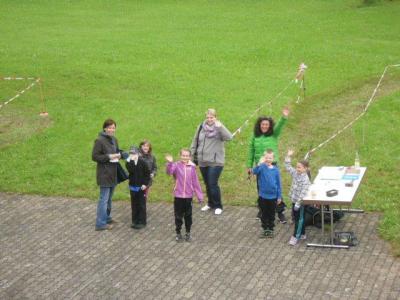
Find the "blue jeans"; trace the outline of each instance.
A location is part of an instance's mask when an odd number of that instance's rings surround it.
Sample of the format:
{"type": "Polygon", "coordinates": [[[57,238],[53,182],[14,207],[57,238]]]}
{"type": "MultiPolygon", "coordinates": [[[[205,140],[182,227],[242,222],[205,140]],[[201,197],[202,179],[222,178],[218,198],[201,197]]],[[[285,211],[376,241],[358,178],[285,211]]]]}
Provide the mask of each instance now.
{"type": "Polygon", "coordinates": [[[218,185],[218,180],[222,172],[223,168],[222,166],[216,166],[214,167],[200,167],[201,175],[202,173],[203,180],[206,186],[206,191],[208,199],[208,206],[214,209],[219,208],[223,209],[222,205],[220,188],[218,185]]]}
{"type": "Polygon", "coordinates": [[[100,187],[100,195],[97,208],[96,227],[97,228],[104,228],[111,219],[112,198],[115,187],[116,186],[111,186],[113,187],[100,187]]]}

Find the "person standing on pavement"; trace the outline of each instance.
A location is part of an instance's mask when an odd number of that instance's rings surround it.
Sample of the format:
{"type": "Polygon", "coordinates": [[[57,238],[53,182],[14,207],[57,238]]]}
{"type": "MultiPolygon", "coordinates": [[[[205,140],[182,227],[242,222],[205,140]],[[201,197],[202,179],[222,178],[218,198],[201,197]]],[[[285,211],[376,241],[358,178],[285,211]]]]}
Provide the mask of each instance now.
{"type": "Polygon", "coordinates": [[[201,174],[206,187],[206,191],[208,202],[201,210],[206,211],[214,208],[215,215],[220,215],[223,210],[220,187],[218,186],[218,181],[223,169],[225,161],[225,152],[224,145],[225,141],[229,141],[233,138],[232,134],[217,118],[216,110],[209,108],[206,113],[206,119],[197,129],[191,145],[191,152],[192,156],[195,160],[197,159],[201,174]]]}
{"type": "MultiPolygon", "coordinates": [[[[280,134],[282,129],[285,125],[290,112],[286,106],[282,111],[282,116],[276,125],[274,121],[271,117],[261,116],[257,119],[254,128],[254,133],[251,138],[249,143],[249,147],[247,165],[247,170],[248,174],[251,174],[252,168],[253,166],[258,164],[259,160],[263,157],[264,152],[268,149],[272,150],[274,154],[274,160],[273,164],[279,165],[279,158],[278,143],[280,134]]],[[[287,222],[283,212],[284,212],[286,205],[282,200],[277,208],[278,217],[281,223],[285,223],[287,222]]],[[[261,210],[259,210],[258,216],[259,218],[261,214],[261,210]]],[[[259,191],[259,187],[257,183],[257,191],[259,191]]]]}
{"type": "Polygon", "coordinates": [[[299,161],[296,165],[295,169],[291,164],[291,157],[294,152],[291,148],[287,153],[287,155],[285,158],[285,167],[287,171],[288,171],[292,178],[292,182],[289,193],[289,196],[292,202],[292,211],[295,221],[294,232],[289,241],[289,244],[293,246],[297,244],[301,240],[306,240],[304,217],[304,212],[305,208],[302,202],[303,199],[306,195],[311,184],[310,179],[308,174],[309,166],[309,162],[305,160],[299,161]]]}
{"type": "Polygon", "coordinates": [[[111,119],[106,119],[103,125],[103,131],[99,133],[98,137],[95,141],[92,153],[92,160],[97,163],[96,173],[97,183],[100,188],[100,194],[97,208],[97,212],[95,228],[96,231],[108,230],[112,229],[112,225],[114,222],[111,215],[112,203],[112,198],[117,182],[117,165],[121,156],[121,151],[119,150],[117,138],[115,138],[116,122],[111,119]]]}
{"type": "Polygon", "coordinates": [[[272,238],[274,235],[274,226],[276,207],[281,201],[281,182],[279,169],[273,164],[274,158],[274,152],[269,148],[265,153],[258,166],[252,169],[252,173],[257,175],[259,189],[258,194],[258,202],[261,212],[261,222],[263,230],[261,237],[267,237],[272,238]]]}
{"type": "Polygon", "coordinates": [[[186,231],[185,238],[186,241],[191,241],[192,211],[193,196],[196,195],[199,202],[203,202],[203,195],[196,171],[196,165],[190,161],[191,156],[189,149],[180,149],[180,161],[174,163],[172,155],[166,155],[167,164],[166,169],[167,174],[173,176],[175,180],[174,193],[174,212],[176,229],[176,241],[179,242],[183,241],[183,237],[181,233],[181,229],[183,224],[183,219],[185,222],[185,227],[186,231]]]}
{"type": "Polygon", "coordinates": [[[148,186],[151,179],[150,175],[150,171],[145,161],[139,156],[140,151],[136,146],[131,146],[126,164],[127,169],[129,174],[129,187],[131,199],[132,223],[131,227],[134,229],[140,229],[144,228],[147,224],[147,211],[146,206],[145,191],[148,186]]]}

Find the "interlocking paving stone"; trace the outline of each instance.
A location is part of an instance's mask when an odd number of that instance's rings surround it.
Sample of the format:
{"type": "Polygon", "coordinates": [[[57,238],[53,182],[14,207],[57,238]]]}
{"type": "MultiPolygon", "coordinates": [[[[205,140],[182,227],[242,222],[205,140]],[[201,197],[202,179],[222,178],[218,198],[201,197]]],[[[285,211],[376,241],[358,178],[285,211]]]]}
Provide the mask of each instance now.
{"type": "MultiPolygon", "coordinates": [[[[388,245],[377,236],[379,213],[347,214],[334,228],[338,231],[354,231],[360,242],[358,246],[347,249],[306,248],[306,241],[295,247],[291,247],[287,244],[293,229],[293,225],[276,224],[276,236],[272,239],[260,239],[260,222],[255,218],[256,208],[226,207],[222,216],[216,216],[209,212],[201,212],[198,205],[194,206],[193,242],[175,243],[173,208],[171,204],[161,203],[148,203],[148,225],[144,230],[136,231],[130,228],[130,203],[122,202],[113,202],[113,216],[118,222],[111,231],[95,232],[94,227],[96,202],[88,200],[0,193],[0,299],[320,299],[400,299],[400,260],[390,255],[388,245]]],[[[308,241],[321,242],[320,229],[307,227],[308,241]]]]}

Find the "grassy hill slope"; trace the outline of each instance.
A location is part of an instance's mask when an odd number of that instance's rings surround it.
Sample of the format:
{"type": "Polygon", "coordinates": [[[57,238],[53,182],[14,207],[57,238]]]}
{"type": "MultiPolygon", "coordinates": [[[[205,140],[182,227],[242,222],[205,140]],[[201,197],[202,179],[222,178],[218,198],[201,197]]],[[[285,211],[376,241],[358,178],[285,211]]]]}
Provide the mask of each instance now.
{"type": "MultiPolygon", "coordinates": [[[[145,138],[151,139],[161,169],[151,193],[152,201],[171,201],[171,179],[162,173],[164,153],[176,154],[181,147],[188,146],[208,106],[216,108],[223,123],[233,131],[260,105],[275,96],[293,77],[300,62],[307,63],[307,99],[298,105],[293,104],[299,89],[294,85],[262,112],[278,118],[283,105],[290,103],[292,114],[281,141],[281,153],[290,145],[298,149],[298,158],[302,157],[309,148],[318,144],[358,114],[370,96],[384,66],[400,62],[399,2],[383,2],[375,6],[363,7],[356,1],[212,1],[89,1],[1,1],[0,20],[0,63],[2,76],[42,76],[49,119],[41,119],[37,114],[41,109],[39,91],[35,88],[0,110],[0,191],[97,198],[98,193],[94,178],[95,165],[90,159],[92,144],[105,118],[112,117],[118,122],[117,135],[124,149],[145,138]]],[[[384,211],[384,217],[380,229],[383,236],[394,243],[396,253],[400,255],[400,208],[397,200],[399,164],[399,70],[390,70],[378,98],[365,117],[350,130],[316,153],[311,161],[314,174],[321,165],[347,165],[353,163],[355,151],[359,151],[362,164],[370,168],[358,196],[356,205],[366,209],[384,211]]],[[[227,145],[227,163],[221,181],[225,203],[233,205],[254,205],[255,190],[254,182],[248,182],[245,173],[248,140],[252,131],[251,124],[233,141],[227,145]]],[[[25,86],[25,82],[0,81],[1,104],[25,86]]],[[[128,199],[127,189],[119,186],[115,199],[128,199]]]]}

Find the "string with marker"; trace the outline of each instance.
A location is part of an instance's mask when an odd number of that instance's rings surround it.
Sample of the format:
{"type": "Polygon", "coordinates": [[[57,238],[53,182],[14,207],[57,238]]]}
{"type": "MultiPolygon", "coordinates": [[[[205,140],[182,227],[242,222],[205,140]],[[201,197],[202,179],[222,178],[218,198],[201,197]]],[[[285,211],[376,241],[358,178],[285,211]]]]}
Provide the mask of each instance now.
{"type": "MultiPolygon", "coordinates": [[[[292,84],[296,83],[301,82],[300,87],[301,89],[305,89],[304,80],[304,74],[307,67],[304,63],[301,63],[297,72],[295,79],[291,80],[278,94],[269,101],[262,104],[250,115],[233,133],[233,137],[237,136],[236,135],[241,133],[242,129],[248,125],[251,119],[259,113],[264,107],[268,105],[272,106],[273,101],[274,101],[280,97],[292,84]]],[[[300,93],[299,91],[298,101],[299,101],[300,93]]],[[[305,91],[304,94],[305,96],[305,91]]]]}
{"type": "MultiPolygon", "coordinates": [[[[322,142],[317,146],[308,151],[305,156],[304,159],[309,159],[310,155],[330,142],[347,129],[349,128],[363,116],[365,115],[369,107],[372,103],[382,82],[382,81],[386,74],[388,69],[392,67],[400,67],[400,63],[395,65],[390,65],[386,66],[373,92],[362,112],[346,125],[331,136],[329,138],[322,142]]],[[[364,141],[364,137],[363,135],[363,139],[364,141]]]]}
{"type": "Polygon", "coordinates": [[[0,80],[9,80],[7,81],[16,80],[28,80],[32,81],[33,79],[33,82],[31,83],[21,91],[17,92],[17,94],[4,102],[0,105],[0,109],[1,109],[13,101],[21,96],[37,84],[39,85],[40,91],[40,95],[42,106],[42,111],[40,115],[44,116],[48,115],[45,104],[43,90],[41,82],[41,78],[27,77],[26,78],[22,77],[2,77],[4,78],[0,78],[0,80]]]}

